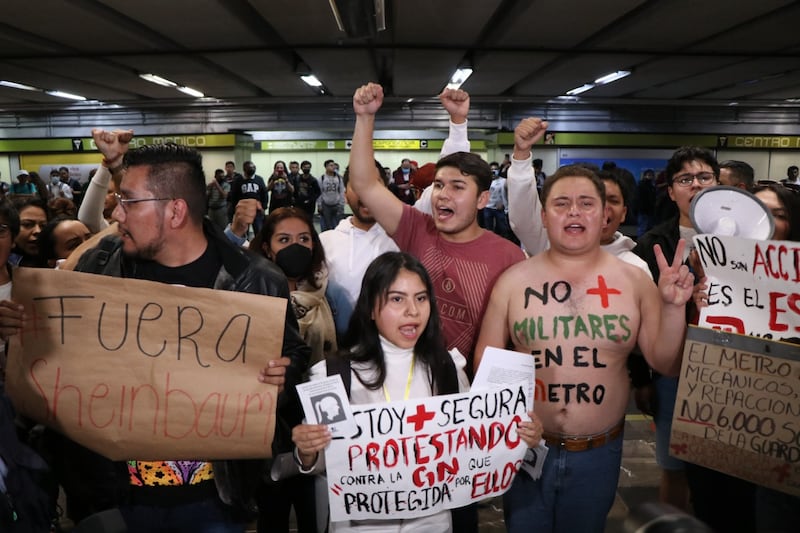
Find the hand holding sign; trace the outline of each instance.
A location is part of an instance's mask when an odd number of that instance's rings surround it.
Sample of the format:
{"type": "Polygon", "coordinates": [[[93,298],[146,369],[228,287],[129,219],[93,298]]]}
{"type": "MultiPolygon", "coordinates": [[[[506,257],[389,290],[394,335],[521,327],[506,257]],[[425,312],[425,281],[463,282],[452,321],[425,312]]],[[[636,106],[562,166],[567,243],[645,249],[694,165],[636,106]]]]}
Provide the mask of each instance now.
{"type": "Polygon", "coordinates": [[[302,463],[304,468],[309,468],[315,463],[318,453],[324,449],[333,438],[327,425],[315,424],[301,424],[296,426],[292,430],[292,439],[298,451],[298,455],[302,463]]]}
{"type": "Polygon", "coordinates": [[[19,330],[23,326],[24,316],[24,310],[23,306],[19,305],[12,301],[3,299],[0,303],[0,337],[3,341],[7,341],[10,336],[18,334],[19,330]]]}

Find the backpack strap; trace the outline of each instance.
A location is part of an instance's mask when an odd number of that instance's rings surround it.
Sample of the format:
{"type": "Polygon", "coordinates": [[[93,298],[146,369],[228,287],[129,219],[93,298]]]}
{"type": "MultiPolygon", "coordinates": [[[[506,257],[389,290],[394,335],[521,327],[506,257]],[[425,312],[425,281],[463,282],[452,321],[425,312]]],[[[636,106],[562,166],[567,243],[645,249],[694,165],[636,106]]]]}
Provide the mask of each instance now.
{"type": "Polygon", "coordinates": [[[348,398],[350,398],[350,393],[352,378],[350,365],[350,361],[343,358],[337,355],[331,355],[326,358],[327,375],[330,376],[338,374],[341,376],[348,398]]]}

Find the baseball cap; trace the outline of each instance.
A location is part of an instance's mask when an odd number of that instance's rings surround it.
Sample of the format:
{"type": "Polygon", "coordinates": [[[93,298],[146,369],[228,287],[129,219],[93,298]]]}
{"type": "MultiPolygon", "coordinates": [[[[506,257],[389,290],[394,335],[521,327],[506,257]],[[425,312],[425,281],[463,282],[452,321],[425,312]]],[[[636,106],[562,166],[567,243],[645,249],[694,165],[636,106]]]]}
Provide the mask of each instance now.
{"type": "Polygon", "coordinates": [[[27,170],[21,169],[20,169],[17,174],[17,176],[23,176],[21,175],[29,176],[29,172],[27,170]]]}

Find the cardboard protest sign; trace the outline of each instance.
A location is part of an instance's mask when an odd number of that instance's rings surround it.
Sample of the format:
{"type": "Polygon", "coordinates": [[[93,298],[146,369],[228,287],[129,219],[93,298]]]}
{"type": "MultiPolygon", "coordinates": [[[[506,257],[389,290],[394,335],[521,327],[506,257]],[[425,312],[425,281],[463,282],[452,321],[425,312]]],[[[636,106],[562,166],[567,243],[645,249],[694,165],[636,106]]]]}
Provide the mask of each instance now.
{"type": "Polygon", "coordinates": [[[114,460],[213,459],[267,457],[271,455],[277,388],[257,381],[259,370],[281,355],[286,299],[235,292],[193,288],[73,272],[19,268],[14,273],[13,300],[25,307],[26,323],[21,332],[11,338],[6,386],[19,411],[56,429],[83,445],[114,460]]]}
{"type": "Polygon", "coordinates": [[[777,340],[800,337],[800,244],[787,241],[762,241],[733,237],[706,235],[697,235],[693,240],[706,274],[709,279],[708,306],[701,310],[699,326],[742,334],[753,335],[777,340]]]}
{"type": "Polygon", "coordinates": [[[751,481],[757,484],[800,496],[800,350],[796,345],[690,326],[687,334],[677,397],[673,418],[670,452],[675,457],[751,481]]]}
{"type": "Polygon", "coordinates": [[[417,518],[505,493],[519,470],[527,447],[516,432],[517,424],[526,419],[526,387],[520,384],[512,387],[386,403],[352,406],[359,431],[353,438],[333,440],[325,451],[331,516],[332,521],[372,519],[417,518]]]}

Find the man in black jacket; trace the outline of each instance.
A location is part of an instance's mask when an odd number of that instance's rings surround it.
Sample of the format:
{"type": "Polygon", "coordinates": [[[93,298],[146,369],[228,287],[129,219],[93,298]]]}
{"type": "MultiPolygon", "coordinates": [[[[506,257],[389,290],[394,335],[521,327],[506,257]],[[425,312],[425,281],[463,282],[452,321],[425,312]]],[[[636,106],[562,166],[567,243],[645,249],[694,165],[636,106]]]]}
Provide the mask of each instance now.
{"type": "MultiPolygon", "coordinates": [[[[123,163],[125,169],[113,218],[119,222],[119,235],[108,237],[81,257],[76,270],[118,277],[126,277],[189,286],[260,294],[289,299],[287,280],[271,262],[247,253],[232,245],[205,217],[205,183],[201,157],[195,150],[179,145],[150,145],[126,153],[123,163]]],[[[242,532],[253,500],[252,494],[262,473],[263,461],[131,461],[115,463],[69,442],[66,461],[72,471],[81,469],[78,479],[68,479],[83,489],[80,499],[94,512],[110,507],[119,507],[129,531],[221,531],[242,532]]],[[[300,380],[308,362],[309,350],[300,337],[295,317],[287,304],[281,358],[262,371],[259,380],[285,386],[279,397],[273,454],[290,449],[290,429],[301,417],[294,387],[300,380]]]]}

